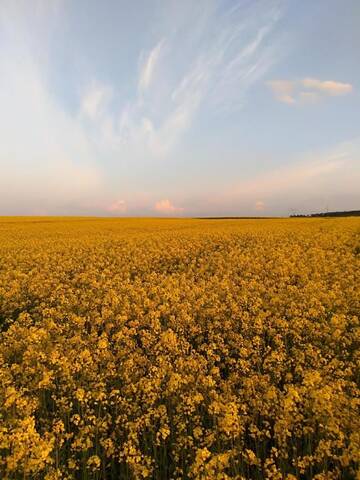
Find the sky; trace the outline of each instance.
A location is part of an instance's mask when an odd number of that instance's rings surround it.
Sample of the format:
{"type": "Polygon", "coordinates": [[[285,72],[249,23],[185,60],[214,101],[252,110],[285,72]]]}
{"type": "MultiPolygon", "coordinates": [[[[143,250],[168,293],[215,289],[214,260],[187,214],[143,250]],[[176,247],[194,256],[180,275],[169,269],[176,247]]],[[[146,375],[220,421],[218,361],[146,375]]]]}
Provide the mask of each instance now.
{"type": "Polygon", "coordinates": [[[238,215],[272,216],[324,211],[360,209],[360,0],[127,0],[0,0],[0,215],[191,216],[238,215]]]}

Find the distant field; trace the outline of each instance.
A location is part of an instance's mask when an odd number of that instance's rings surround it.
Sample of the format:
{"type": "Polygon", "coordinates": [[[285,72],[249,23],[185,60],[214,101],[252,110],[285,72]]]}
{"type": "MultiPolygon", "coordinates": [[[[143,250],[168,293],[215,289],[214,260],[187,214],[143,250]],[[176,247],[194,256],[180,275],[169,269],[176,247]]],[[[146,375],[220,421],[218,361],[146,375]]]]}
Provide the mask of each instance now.
{"type": "Polygon", "coordinates": [[[360,261],[360,218],[306,218],[253,220],[169,219],[98,219],[94,218],[0,217],[0,479],[239,479],[360,479],[359,363],[360,261]]]}

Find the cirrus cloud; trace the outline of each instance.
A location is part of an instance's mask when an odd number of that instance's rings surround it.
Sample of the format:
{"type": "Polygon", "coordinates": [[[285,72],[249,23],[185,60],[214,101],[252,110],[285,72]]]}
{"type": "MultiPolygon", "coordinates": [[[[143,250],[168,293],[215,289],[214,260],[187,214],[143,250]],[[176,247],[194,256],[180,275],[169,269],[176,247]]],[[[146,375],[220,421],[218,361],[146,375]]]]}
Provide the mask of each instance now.
{"type": "MultiPolygon", "coordinates": [[[[283,8],[275,1],[270,1],[265,9],[261,2],[253,2],[246,10],[246,17],[241,16],[241,11],[221,10],[205,0],[195,16],[192,2],[181,4],[182,15],[176,19],[177,28],[161,30],[156,36],[152,48],[140,51],[138,63],[139,67],[135,81],[136,89],[126,102],[118,105],[107,102],[106,87],[97,82],[95,91],[84,95],[87,117],[93,121],[92,141],[105,149],[109,148],[124,158],[155,160],[169,158],[176,153],[184,138],[201,114],[214,115],[239,107],[248,91],[276,61],[277,46],[275,29],[283,13],[283,8]],[[199,29],[199,17],[204,24],[199,29]]],[[[121,88],[115,85],[112,92],[114,98],[121,98],[121,88]]],[[[170,14],[167,7],[163,10],[170,14]]]]}
{"type": "Polygon", "coordinates": [[[154,73],[162,52],[164,48],[165,43],[163,38],[162,40],[158,42],[156,46],[151,50],[147,58],[143,63],[140,73],[139,78],[139,89],[143,91],[149,87],[153,77],[154,73]]]}

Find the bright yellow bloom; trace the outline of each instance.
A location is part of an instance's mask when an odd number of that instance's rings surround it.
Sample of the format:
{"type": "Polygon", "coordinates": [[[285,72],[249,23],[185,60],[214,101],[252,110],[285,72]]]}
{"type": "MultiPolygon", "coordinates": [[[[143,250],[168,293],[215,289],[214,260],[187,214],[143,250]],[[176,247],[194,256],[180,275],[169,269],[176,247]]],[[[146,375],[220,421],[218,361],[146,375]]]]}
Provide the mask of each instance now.
{"type": "Polygon", "coordinates": [[[253,478],[282,480],[359,478],[360,464],[359,374],[360,294],[360,219],[274,219],[260,220],[0,218],[0,478],[87,479],[148,479],[243,480],[253,478]]]}

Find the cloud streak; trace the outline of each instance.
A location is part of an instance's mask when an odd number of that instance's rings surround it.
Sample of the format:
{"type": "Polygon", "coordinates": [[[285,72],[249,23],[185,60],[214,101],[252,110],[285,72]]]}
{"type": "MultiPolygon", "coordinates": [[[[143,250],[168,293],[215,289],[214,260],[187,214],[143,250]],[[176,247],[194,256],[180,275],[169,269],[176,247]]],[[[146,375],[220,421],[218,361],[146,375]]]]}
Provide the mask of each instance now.
{"type": "Polygon", "coordinates": [[[339,144],[329,150],[314,152],[308,152],[291,159],[291,164],[275,168],[268,172],[254,177],[248,180],[239,182],[227,190],[218,202],[224,210],[235,207],[241,212],[250,209],[251,204],[255,206],[255,210],[262,211],[266,204],[266,209],[281,215],[289,213],[285,206],[293,205],[308,211],[324,208],[324,202],[333,203],[335,208],[351,209],[354,199],[360,200],[358,189],[360,181],[360,137],[351,141],[339,144]],[[348,185],[345,193],[343,189],[343,185],[348,185]]]}
{"type": "Polygon", "coordinates": [[[165,42],[162,38],[158,43],[151,51],[143,63],[140,71],[139,80],[139,87],[140,91],[144,91],[148,89],[153,79],[154,73],[164,48],[165,42]]]}

